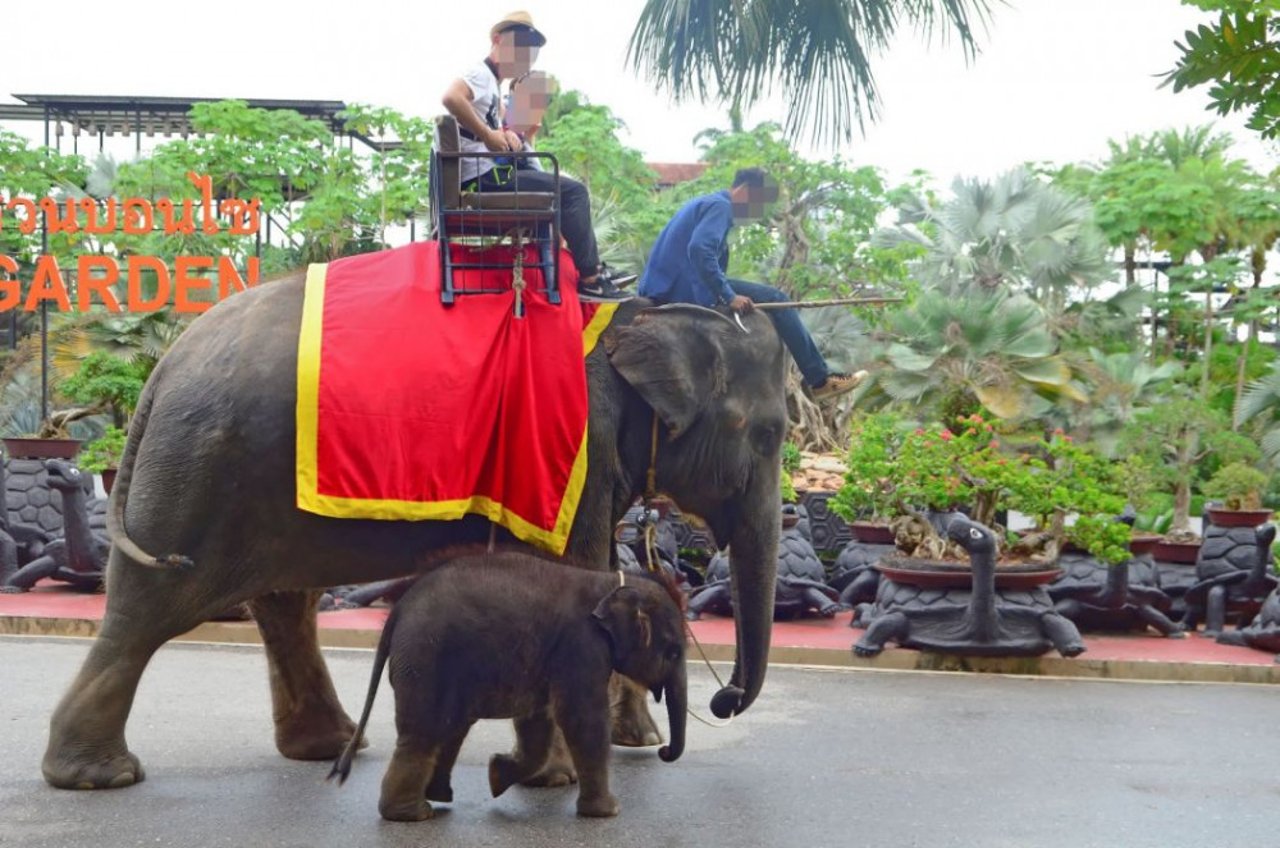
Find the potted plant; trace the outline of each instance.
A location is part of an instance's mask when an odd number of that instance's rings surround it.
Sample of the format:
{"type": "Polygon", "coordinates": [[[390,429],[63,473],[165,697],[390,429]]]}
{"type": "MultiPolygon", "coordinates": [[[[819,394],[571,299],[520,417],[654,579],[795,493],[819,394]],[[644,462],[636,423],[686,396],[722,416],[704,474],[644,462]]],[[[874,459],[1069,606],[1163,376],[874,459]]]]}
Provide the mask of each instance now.
{"type": "Polygon", "coordinates": [[[1131,528],[1117,519],[1124,507],[1123,480],[1119,467],[1077,443],[1060,429],[1035,446],[1040,457],[1026,460],[1027,473],[1014,478],[1006,500],[1009,506],[1033,518],[1037,528],[1013,547],[1021,553],[1048,562],[1056,562],[1059,553],[1069,548],[1088,553],[1103,562],[1125,562],[1130,557],[1131,528]]]}
{"type": "Polygon", "coordinates": [[[41,422],[37,430],[20,435],[3,437],[6,457],[17,459],[73,459],[78,453],[83,441],[72,437],[68,426],[73,422],[93,414],[94,410],[81,408],[53,412],[41,422]]]}
{"type": "Polygon", "coordinates": [[[1271,518],[1272,510],[1262,508],[1261,492],[1268,482],[1264,473],[1244,462],[1237,461],[1222,466],[1204,486],[1204,492],[1208,496],[1222,501],[1222,506],[1211,506],[1206,509],[1209,520],[1215,525],[1229,527],[1247,527],[1261,525],[1271,518]]]}
{"type": "Polygon", "coordinates": [[[844,482],[831,501],[831,510],[849,524],[851,532],[858,541],[869,544],[894,544],[894,532],[890,522],[898,515],[896,478],[898,458],[903,438],[903,419],[888,411],[858,416],[851,424],[850,446],[846,459],[844,482]]]}
{"type": "Polygon", "coordinates": [[[105,491],[110,494],[127,439],[127,432],[114,426],[109,426],[102,436],[86,445],[77,458],[77,463],[83,471],[101,475],[105,491]]]}

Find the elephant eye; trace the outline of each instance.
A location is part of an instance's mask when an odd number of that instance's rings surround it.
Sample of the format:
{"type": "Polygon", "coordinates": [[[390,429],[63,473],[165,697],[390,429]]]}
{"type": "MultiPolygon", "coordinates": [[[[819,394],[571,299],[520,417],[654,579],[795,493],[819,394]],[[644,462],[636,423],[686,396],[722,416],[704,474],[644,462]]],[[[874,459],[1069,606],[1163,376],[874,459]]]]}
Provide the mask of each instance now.
{"type": "Polygon", "coordinates": [[[677,662],[680,657],[680,648],[673,646],[666,651],[666,659],[670,662],[677,662]]]}
{"type": "Polygon", "coordinates": [[[752,427],[751,436],[754,449],[762,456],[771,457],[779,452],[783,433],[783,425],[776,423],[757,423],[752,427]]]}

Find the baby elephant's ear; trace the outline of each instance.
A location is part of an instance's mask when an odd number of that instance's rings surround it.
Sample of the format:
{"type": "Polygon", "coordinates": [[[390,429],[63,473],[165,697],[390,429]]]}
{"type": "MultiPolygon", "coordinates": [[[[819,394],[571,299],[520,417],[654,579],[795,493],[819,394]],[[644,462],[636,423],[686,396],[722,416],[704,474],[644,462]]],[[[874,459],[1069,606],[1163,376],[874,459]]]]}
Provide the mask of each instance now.
{"type": "Polygon", "coordinates": [[[641,609],[641,594],[633,588],[624,586],[616,589],[599,602],[592,614],[597,623],[608,633],[616,654],[622,655],[631,650],[650,646],[652,639],[650,616],[641,609]]]}

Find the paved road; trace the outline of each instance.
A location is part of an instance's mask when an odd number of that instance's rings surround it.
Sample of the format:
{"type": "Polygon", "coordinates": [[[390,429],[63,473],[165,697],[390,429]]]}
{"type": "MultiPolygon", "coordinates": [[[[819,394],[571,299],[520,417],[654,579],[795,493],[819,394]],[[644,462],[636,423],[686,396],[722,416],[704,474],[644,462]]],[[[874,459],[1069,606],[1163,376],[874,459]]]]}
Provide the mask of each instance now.
{"type": "MultiPolygon", "coordinates": [[[[322,782],[329,764],[287,762],[273,751],[264,660],[258,649],[177,645],[162,649],[145,676],[129,727],[129,740],[149,771],[145,783],[123,790],[83,793],[52,790],[38,776],[50,711],[88,648],[82,640],[0,638],[0,845],[42,846],[446,846],[664,846],[854,846],[1010,848],[1280,845],[1280,762],[1276,716],[1280,693],[1274,687],[1121,683],[858,671],[773,669],[762,701],[725,729],[691,723],[689,748],[677,764],[661,764],[653,750],[614,750],[613,782],[624,808],[617,820],[578,820],[573,814],[574,790],[513,790],[497,801],[488,797],[485,766],[489,753],[510,747],[509,724],[482,721],[469,737],[454,775],[456,802],[434,821],[412,824],[383,822],[375,803],[393,737],[391,692],[385,683],[370,726],[371,746],[357,758],[351,779],[341,788],[322,782]]],[[[353,714],[359,711],[372,655],[365,651],[328,652],[339,693],[353,714]]],[[[704,667],[691,673],[691,700],[703,712],[715,685],[704,667]]]]}

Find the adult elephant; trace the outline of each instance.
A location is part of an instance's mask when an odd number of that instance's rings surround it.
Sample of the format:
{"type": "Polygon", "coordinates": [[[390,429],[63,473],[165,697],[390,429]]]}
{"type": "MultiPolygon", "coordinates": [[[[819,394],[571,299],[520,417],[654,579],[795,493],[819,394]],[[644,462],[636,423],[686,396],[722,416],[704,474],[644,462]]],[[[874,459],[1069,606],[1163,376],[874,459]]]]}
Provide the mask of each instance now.
{"type": "MultiPolygon", "coordinates": [[[[406,576],[430,552],[447,545],[487,540],[491,527],[485,519],[410,522],[326,518],[295,507],[296,362],[305,277],[298,275],[265,284],[223,301],[193,324],[160,362],[142,393],[113,493],[106,618],[79,674],[53,714],[43,774],[57,788],[123,787],[143,779],[141,763],[127,748],[124,729],[139,679],[151,656],[163,643],[239,602],[250,602],[268,657],[277,747],[287,758],[320,759],[336,757],[355,728],[339,701],[318,647],[316,605],[322,587],[406,576]],[[165,566],[169,553],[191,558],[191,568],[165,566]]],[[[647,301],[625,302],[586,363],[590,398],[588,475],[567,553],[607,569],[614,525],[646,485],[655,412],[660,423],[656,462],[656,487],[709,524],[718,540],[732,544],[738,653],[731,682],[713,698],[712,710],[721,717],[747,709],[762,688],[769,646],[778,535],[780,451],[786,424],[783,349],[767,316],[746,316],[749,335],[712,311],[688,306],[646,311],[647,301]]],[[[641,694],[631,693],[621,713],[651,723],[641,694]]]]}

